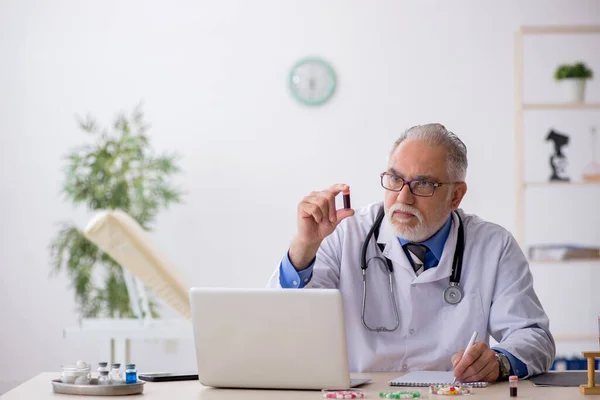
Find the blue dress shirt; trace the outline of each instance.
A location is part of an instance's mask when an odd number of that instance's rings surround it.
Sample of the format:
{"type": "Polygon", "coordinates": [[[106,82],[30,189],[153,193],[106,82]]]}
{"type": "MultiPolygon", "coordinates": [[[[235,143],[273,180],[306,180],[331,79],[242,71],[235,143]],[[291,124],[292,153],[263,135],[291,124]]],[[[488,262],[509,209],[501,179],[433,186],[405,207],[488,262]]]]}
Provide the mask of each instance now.
{"type": "MultiPolygon", "coordinates": [[[[423,242],[418,243],[428,246],[424,259],[424,266],[425,270],[436,267],[441,259],[442,254],[445,243],[449,235],[452,224],[452,214],[442,227],[430,238],[423,242]]],[[[303,288],[311,280],[313,271],[314,264],[316,259],[305,269],[301,271],[297,271],[292,264],[287,253],[285,258],[281,261],[279,269],[280,283],[283,288],[303,288]]],[[[492,350],[505,354],[509,359],[511,366],[510,374],[522,377],[527,375],[527,368],[524,363],[509,352],[501,348],[493,347],[492,350]]],[[[410,262],[412,263],[412,259],[404,245],[411,242],[401,238],[398,239],[410,262]]]]}
{"type": "MultiPolygon", "coordinates": [[[[417,243],[427,246],[427,250],[423,262],[425,270],[435,267],[439,264],[445,243],[449,235],[452,223],[452,218],[451,215],[439,231],[430,238],[423,242],[417,243]]],[[[412,263],[412,258],[404,245],[410,243],[414,243],[401,238],[398,239],[406,254],[408,259],[412,263]]]]}

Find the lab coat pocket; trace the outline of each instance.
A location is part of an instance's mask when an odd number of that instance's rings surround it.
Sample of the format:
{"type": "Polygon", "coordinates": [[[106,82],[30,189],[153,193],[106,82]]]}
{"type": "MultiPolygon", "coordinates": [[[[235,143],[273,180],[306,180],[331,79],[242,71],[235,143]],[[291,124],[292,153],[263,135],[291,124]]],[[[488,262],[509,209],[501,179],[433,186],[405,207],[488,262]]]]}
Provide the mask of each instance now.
{"type": "Polygon", "coordinates": [[[465,349],[474,331],[478,332],[478,341],[482,340],[485,336],[487,323],[485,320],[481,296],[478,290],[471,292],[465,293],[461,302],[455,305],[445,304],[442,312],[443,340],[445,349],[452,354],[465,349]]]}

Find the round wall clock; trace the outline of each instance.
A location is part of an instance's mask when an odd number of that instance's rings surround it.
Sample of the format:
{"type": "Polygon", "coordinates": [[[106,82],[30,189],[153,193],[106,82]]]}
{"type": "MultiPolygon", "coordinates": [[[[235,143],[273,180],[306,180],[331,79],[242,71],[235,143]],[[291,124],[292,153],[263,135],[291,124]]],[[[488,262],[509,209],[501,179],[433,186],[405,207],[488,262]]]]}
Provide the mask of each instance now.
{"type": "Polygon", "coordinates": [[[326,62],[319,58],[306,58],[301,60],[292,67],[289,78],[289,83],[291,91],[296,100],[307,105],[317,105],[325,103],[333,95],[336,85],[336,77],[333,68],[326,62]]]}

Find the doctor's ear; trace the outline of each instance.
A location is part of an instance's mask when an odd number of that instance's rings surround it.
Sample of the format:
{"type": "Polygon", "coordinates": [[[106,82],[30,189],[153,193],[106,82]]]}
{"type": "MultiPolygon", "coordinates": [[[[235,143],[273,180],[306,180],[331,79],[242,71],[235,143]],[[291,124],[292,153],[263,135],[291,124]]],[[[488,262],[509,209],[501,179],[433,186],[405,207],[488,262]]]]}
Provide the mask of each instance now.
{"type": "Polygon", "coordinates": [[[454,211],[455,210],[459,207],[462,200],[467,191],[467,186],[465,182],[461,182],[454,185],[452,189],[451,202],[451,207],[454,211]]]}

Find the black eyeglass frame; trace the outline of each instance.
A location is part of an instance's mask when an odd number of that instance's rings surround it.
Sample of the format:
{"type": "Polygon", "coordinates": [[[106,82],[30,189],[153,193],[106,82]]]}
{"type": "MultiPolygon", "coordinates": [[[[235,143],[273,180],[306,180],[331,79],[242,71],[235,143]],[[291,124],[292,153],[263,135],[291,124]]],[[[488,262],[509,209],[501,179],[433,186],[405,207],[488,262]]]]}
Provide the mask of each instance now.
{"type": "Polygon", "coordinates": [[[383,172],[380,176],[381,180],[381,186],[385,189],[390,191],[399,192],[405,187],[403,186],[408,186],[410,191],[414,196],[423,197],[432,197],[434,194],[436,189],[441,186],[459,183],[463,183],[459,181],[451,182],[432,182],[421,179],[417,179],[408,181],[395,174],[387,172],[383,172]],[[425,183],[432,186],[432,190],[431,194],[426,195],[414,193],[412,184],[416,182],[425,183]],[[389,188],[384,185],[384,180],[385,176],[394,176],[403,181],[402,186],[398,189],[393,189],[389,188]]]}

